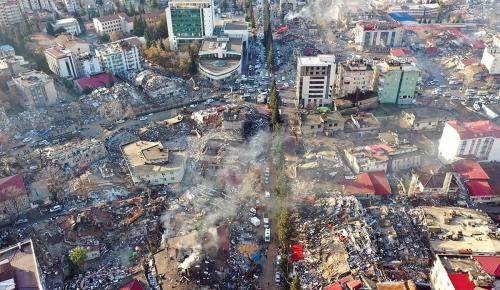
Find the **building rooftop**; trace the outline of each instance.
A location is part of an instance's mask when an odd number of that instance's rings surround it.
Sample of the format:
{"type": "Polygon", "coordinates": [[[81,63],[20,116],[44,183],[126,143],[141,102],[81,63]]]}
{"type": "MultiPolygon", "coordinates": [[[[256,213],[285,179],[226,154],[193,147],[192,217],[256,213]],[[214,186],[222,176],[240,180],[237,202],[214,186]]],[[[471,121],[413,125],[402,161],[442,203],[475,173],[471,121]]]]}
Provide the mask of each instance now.
{"type": "Polygon", "coordinates": [[[387,195],[392,193],[386,174],[382,171],[378,172],[369,172],[358,174],[354,179],[350,179],[344,178],[344,184],[343,182],[345,193],[352,195],[359,194],[387,195]]]}
{"type": "Polygon", "coordinates": [[[335,64],[335,55],[319,55],[315,56],[301,56],[298,58],[298,62],[299,62],[301,66],[327,66],[333,64],[335,64]]]}
{"type": "Polygon", "coordinates": [[[77,22],[77,20],[75,18],[71,17],[69,18],[60,19],[56,21],[56,25],[58,25],[69,24],[77,22]]]}
{"type": "Polygon", "coordinates": [[[455,164],[453,167],[454,170],[461,175],[462,178],[466,180],[487,180],[490,178],[489,177],[478,162],[472,162],[466,161],[468,162],[463,162],[455,164]]]}
{"type": "Polygon", "coordinates": [[[473,256],[473,259],[480,264],[483,270],[490,275],[494,277],[500,277],[500,256],[473,256]]]}
{"type": "Polygon", "coordinates": [[[2,289],[36,290],[41,290],[43,289],[41,284],[40,275],[38,271],[39,268],[31,239],[6,248],[0,249],[0,285],[7,285],[7,289],[2,287],[2,289]],[[9,288],[10,286],[14,288],[9,288]]]}
{"type": "Polygon", "coordinates": [[[465,255],[438,255],[438,256],[450,279],[455,289],[473,290],[476,289],[485,289],[479,287],[486,287],[486,289],[490,289],[494,281],[494,278],[484,271],[480,263],[476,262],[471,256],[465,255]]]}
{"type": "Polygon", "coordinates": [[[496,226],[488,215],[482,212],[467,208],[451,207],[419,207],[423,214],[423,220],[429,234],[431,248],[437,253],[448,253],[452,254],[465,253],[473,253],[496,254],[500,249],[500,242],[495,236],[497,231],[496,226]]]}
{"type": "Polygon", "coordinates": [[[219,37],[208,37],[204,39],[202,45],[200,49],[200,55],[207,53],[215,53],[219,51],[228,52],[232,52],[240,54],[242,53],[242,38],[229,37],[223,35],[219,37]]]}
{"type": "Polygon", "coordinates": [[[23,72],[19,74],[19,77],[15,79],[21,82],[26,86],[33,85],[46,82],[52,80],[52,78],[44,72],[40,71],[36,71],[32,70],[32,71],[23,72]]]}
{"type": "Polygon", "coordinates": [[[224,22],[224,26],[223,30],[242,30],[247,31],[248,29],[248,23],[240,21],[227,21],[229,22],[224,22]]]}
{"type": "Polygon", "coordinates": [[[403,25],[399,23],[394,21],[361,21],[356,24],[357,27],[361,28],[365,31],[382,30],[389,30],[394,29],[402,26],[403,25]]]}
{"type": "Polygon", "coordinates": [[[88,77],[84,77],[77,80],[76,81],[81,89],[87,88],[91,88],[93,89],[101,87],[106,87],[110,84],[115,82],[116,80],[115,76],[111,74],[103,73],[101,74],[100,74],[88,77]]]}
{"type": "Polygon", "coordinates": [[[185,153],[178,151],[166,151],[160,142],[136,141],[135,142],[129,143],[122,146],[122,151],[129,165],[130,170],[140,175],[150,172],[165,172],[176,171],[182,169],[184,165],[186,157],[185,153]]]}
{"type": "Polygon", "coordinates": [[[24,185],[23,178],[22,176],[18,174],[19,175],[15,175],[8,177],[7,177],[0,179],[0,202],[3,202],[19,196],[24,195],[26,194],[26,190],[24,185]]]}
{"type": "Polygon", "coordinates": [[[487,120],[484,120],[472,122],[462,122],[455,120],[453,121],[449,121],[446,123],[456,130],[462,139],[466,139],[484,137],[489,137],[500,138],[500,127],[491,121],[487,120]]]}
{"type": "Polygon", "coordinates": [[[48,55],[52,56],[54,58],[59,59],[57,58],[67,57],[71,55],[71,51],[61,46],[55,46],[45,50],[45,54],[48,55]]]}
{"type": "Polygon", "coordinates": [[[128,20],[129,17],[124,13],[117,13],[119,14],[114,14],[102,16],[100,17],[96,17],[97,20],[101,22],[106,22],[115,20],[124,19],[128,20]]]}

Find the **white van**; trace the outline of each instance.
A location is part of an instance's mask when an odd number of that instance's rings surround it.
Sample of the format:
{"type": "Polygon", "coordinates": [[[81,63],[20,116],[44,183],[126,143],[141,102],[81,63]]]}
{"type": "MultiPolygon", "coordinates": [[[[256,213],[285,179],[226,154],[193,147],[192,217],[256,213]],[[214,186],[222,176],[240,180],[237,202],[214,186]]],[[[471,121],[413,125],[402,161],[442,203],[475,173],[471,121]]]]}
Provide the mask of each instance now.
{"type": "Polygon", "coordinates": [[[270,228],[266,228],[265,231],[264,238],[265,242],[270,242],[270,228]]]}

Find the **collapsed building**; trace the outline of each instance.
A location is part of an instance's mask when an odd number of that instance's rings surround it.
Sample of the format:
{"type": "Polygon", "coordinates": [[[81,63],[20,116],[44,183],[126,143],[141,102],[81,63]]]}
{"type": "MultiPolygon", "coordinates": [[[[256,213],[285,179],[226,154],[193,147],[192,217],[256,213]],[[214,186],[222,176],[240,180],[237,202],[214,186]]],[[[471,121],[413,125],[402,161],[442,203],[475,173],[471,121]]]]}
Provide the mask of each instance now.
{"type": "Polygon", "coordinates": [[[167,77],[157,73],[151,70],[144,70],[137,74],[135,78],[135,84],[143,89],[143,90],[148,97],[154,99],[160,99],[171,98],[175,96],[180,94],[181,91],[180,86],[177,82],[167,77]]]}

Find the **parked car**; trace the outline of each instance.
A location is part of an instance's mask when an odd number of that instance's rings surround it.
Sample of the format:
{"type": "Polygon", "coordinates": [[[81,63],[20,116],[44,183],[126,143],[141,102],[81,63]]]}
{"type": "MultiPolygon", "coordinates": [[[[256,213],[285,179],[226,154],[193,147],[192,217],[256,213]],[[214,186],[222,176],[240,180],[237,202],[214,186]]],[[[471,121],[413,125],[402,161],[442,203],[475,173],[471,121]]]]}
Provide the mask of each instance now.
{"type": "Polygon", "coordinates": [[[276,272],[275,277],[275,281],[277,284],[281,283],[281,274],[278,272],[276,272]]]}
{"type": "Polygon", "coordinates": [[[264,238],[265,242],[270,242],[271,238],[270,240],[270,230],[271,229],[267,228],[265,230],[264,238]]]}
{"type": "Polygon", "coordinates": [[[49,212],[57,212],[61,210],[62,210],[62,205],[56,205],[52,207],[49,209],[49,212]]]}
{"type": "Polygon", "coordinates": [[[16,225],[20,225],[28,222],[28,219],[24,218],[22,219],[17,220],[14,224],[16,225]]]}

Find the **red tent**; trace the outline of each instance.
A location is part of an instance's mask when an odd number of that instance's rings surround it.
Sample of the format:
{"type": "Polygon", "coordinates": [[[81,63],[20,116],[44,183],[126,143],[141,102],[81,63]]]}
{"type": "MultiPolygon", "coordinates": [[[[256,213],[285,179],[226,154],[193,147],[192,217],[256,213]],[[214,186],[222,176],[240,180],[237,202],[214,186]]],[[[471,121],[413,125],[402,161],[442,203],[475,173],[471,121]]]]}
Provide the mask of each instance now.
{"type": "Polygon", "coordinates": [[[294,262],[304,259],[303,250],[303,245],[302,245],[294,244],[296,245],[292,245],[291,261],[294,262]]]}
{"type": "Polygon", "coordinates": [[[133,280],[127,284],[121,287],[120,290],[144,290],[144,288],[143,288],[138,280],[135,279],[133,280]]]}

